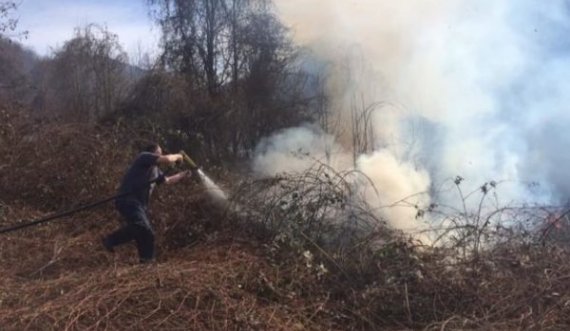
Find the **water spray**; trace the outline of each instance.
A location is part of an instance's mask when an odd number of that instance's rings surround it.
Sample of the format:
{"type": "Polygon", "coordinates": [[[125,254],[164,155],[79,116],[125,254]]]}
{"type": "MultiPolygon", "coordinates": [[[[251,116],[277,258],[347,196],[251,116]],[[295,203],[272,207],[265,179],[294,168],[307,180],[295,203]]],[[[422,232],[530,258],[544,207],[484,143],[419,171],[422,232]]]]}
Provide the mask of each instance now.
{"type": "Polygon", "coordinates": [[[206,189],[207,194],[212,198],[213,202],[217,204],[224,205],[228,202],[227,194],[206,175],[189,156],[189,155],[182,150],[180,153],[183,157],[184,161],[188,164],[191,170],[193,175],[198,182],[203,184],[206,189]]]}

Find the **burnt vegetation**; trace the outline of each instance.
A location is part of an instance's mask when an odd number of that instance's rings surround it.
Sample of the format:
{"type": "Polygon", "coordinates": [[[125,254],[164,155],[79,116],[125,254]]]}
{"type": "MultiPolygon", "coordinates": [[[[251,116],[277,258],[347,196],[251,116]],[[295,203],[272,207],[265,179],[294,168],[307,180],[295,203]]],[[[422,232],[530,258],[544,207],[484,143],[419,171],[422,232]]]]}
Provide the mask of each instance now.
{"type": "MultiPolygon", "coordinates": [[[[2,235],[0,242],[0,324],[3,330],[75,330],[92,329],[179,330],[562,330],[570,328],[570,272],[568,246],[570,226],[565,208],[496,204],[502,183],[490,182],[465,195],[460,176],[449,182],[463,203],[462,209],[439,205],[418,206],[404,199],[392,207],[415,208],[418,217],[434,221],[424,232],[434,243],[429,245],[391,228],[368,205],[351,183],[357,172],[338,172],[319,162],[302,174],[259,179],[246,176],[243,165],[250,159],[259,140],[276,131],[308,121],[322,121],[327,103],[322,78],[304,70],[286,29],[278,20],[269,1],[231,0],[149,0],[151,11],[163,32],[161,56],[155,61],[130,61],[113,32],[95,24],[77,28],[74,36],[49,56],[39,57],[12,39],[23,34],[12,17],[18,3],[0,2],[0,228],[74,207],[114,194],[122,172],[143,141],[157,140],[172,151],[187,150],[229,193],[229,202],[221,208],[209,199],[203,186],[192,182],[158,190],[151,205],[159,253],[156,265],[137,266],[131,246],[110,255],[99,246],[99,237],[114,228],[118,217],[111,205],[79,213],[55,222],[2,235]]],[[[366,150],[367,130],[360,133],[357,145],[366,150]]]]}

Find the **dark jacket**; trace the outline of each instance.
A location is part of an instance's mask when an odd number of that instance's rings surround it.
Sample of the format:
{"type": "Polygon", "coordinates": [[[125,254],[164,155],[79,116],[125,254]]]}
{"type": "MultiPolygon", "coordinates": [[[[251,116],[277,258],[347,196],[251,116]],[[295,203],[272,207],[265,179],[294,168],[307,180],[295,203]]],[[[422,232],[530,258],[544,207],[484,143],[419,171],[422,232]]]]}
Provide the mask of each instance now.
{"type": "Polygon", "coordinates": [[[147,209],[149,199],[155,184],[162,184],[165,180],[165,176],[159,169],[157,164],[159,156],[160,155],[148,152],[141,152],[133,162],[123,177],[119,190],[119,194],[125,194],[127,195],[116,200],[117,206],[126,204],[131,205],[135,205],[147,209]],[[153,183],[149,184],[150,181],[154,181],[153,183]]]}

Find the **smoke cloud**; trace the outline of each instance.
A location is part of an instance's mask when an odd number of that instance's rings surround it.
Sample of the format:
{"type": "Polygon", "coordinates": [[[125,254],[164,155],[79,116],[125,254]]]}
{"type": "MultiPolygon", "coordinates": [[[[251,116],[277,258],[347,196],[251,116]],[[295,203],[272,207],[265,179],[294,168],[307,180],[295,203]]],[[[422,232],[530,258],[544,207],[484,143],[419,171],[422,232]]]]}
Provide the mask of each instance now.
{"type": "MultiPolygon", "coordinates": [[[[564,203],[570,196],[570,175],[564,170],[570,159],[565,150],[570,140],[566,124],[569,119],[570,83],[566,78],[570,72],[570,43],[565,37],[570,32],[569,7],[566,1],[556,0],[543,3],[522,0],[494,1],[436,1],[414,0],[397,2],[388,0],[277,0],[277,10],[298,44],[310,49],[316,58],[326,64],[327,89],[331,110],[345,127],[338,125],[333,132],[325,133],[307,127],[287,130],[267,139],[263,144],[254,166],[259,173],[267,175],[285,171],[301,171],[308,161],[294,161],[291,152],[302,148],[318,157],[331,159],[329,150],[335,150],[335,168],[344,169],[355,167],[371,178],[379,194],[366,193],[370,205],[385,206],[416,193],[430,191],[445,180],[459,175],[465,179],[465,184],[475,188],[490,180],[503,181],[499,197],[502,203],[529,201],[540,203],[564,203]],[[368,108],[372,109],[370,118],[374,147],[353,160],[350,142],[350,122],[355,110],[368,108]],[[542,186],[537,192],[529,189],[530,181],[542,186]]],[[[408,228],[416,224],[413,210],[386,209],[381,212],[395,227],[408,228]]],[[[436,197],[423,196],[416,202],[426,204],[436,197]]],[[[438,199],[454,199],[438,195],[438,199]]]]}

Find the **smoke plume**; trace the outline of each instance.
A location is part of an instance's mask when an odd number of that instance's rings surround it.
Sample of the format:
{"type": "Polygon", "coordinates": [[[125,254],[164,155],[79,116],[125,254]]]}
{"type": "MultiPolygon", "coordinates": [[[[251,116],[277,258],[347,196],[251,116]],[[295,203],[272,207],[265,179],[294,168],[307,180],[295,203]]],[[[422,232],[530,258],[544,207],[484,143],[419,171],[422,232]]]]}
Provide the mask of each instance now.
{"type": "MultiPolygon", "coordinates": [[[[490,180],[503,181],[499,197],[502,203],[519,202],[554,203],[566,202],[570,195],[570,179],[565,167],[570,161],[565,149],[570,141],[566,128],[570,113],[565,109],[569,103],[570,44],[565,37],[570,31],[569,8],[566,1],[556,0],[547,3],[522,0],[493,1],[357,0],[277,0],[277,11],[298,44],[311,50],[311,54],[325,64],[326,88],[337,125],[326,133],[307,127],[287,130],[269,138],[263,143],[255,163],[257,172],[268,175],[283,171],[301,171],[308,161],[295,161],[290,151],[304,150],[319,158],[333,161],[339,170],[354,167],[367,175],[373,182],[378,194],[369,193],[368,200],[373,206],[386,206],[419,192],[431,192],[433,196],[423,195],[416,202],[426,204],[435,198],[433,189],[450,178],[462,176],[465,185],[475,188],[490,180]],[[368,111],[373,146],[354,158],[350,144],[355,111],[368,111]],[[531,182],[540,184],[540,190],[529,190],[531,182]]],[[[411,228],[415,223],[413,210],[385,208],[381,213],[392,224],[401,228],[411,228]]],[[[453,199],[438,195],[437,199],[453,199]]]]}

